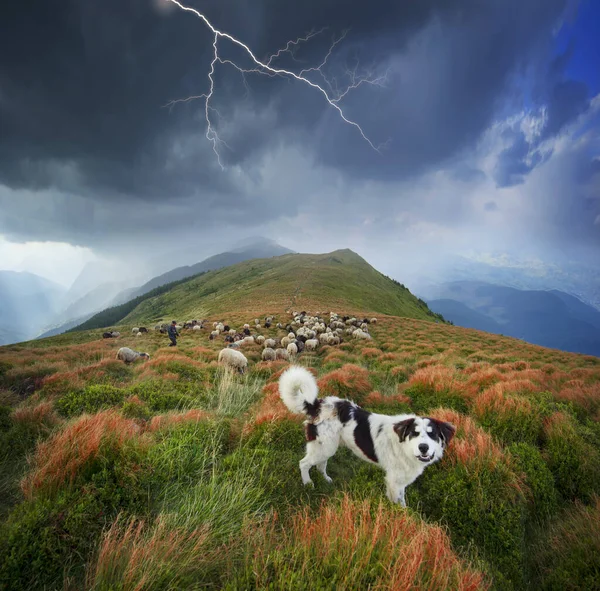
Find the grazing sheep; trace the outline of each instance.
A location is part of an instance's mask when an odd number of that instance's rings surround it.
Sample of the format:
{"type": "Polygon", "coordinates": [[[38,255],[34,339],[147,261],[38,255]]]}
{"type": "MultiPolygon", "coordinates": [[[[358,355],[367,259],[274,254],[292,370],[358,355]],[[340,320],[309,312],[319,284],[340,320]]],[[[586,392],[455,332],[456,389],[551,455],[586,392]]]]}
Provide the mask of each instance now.
{"type": "Polygon", "coordinates": [[[319,336],[319,342],[322,344],[327,344],[329,340],[329,336],[328,333],[321,333],[319,336]]]}
{"type": "Polygon", "coordinates": [[[287,347],[287,351],[290,356],[293,356],[297,354],[298,352],[298,348],[296,344],[297,343],[289,343],[287,347]]]}
{"type": "Polygon", "coordinates": [[[250,325],[248,324],[244,324],[243,327],[243,329],[249,329],[250,327],[250,325]]]}
{"type": "Polygon", "coordinates": [[[126,347],[121,347],[118,351],[115,358],[122,361],[126,364],[130,364],[140,358],[150,359],[150,356],[146,353],[142,352],[138,352],[126,347]]]}
{"type": "Polygon", "coordinates": [[[228,347],[220,351],[218,357],[218,362],[223,364],[226,366],[238,371],[242,375],[247,367],[247,358],[241,352],[234,349],[235,348],[228,347]]]}
{"type": "Polygon", "coordinates": [[[289,337],[288,336],[281,338],[281,345],[284,349],[285,348],[289,345],[291,341],[289,337]]]}
{"type": "Polygon", "coordinates": [[[276,359],[276,353],[274,349],[269,347],[268,347],[264,349],[263,350],[261,356],[263,361],[275,361],[276,359]]]}
{"type": "Polygon", "coordinates": [[[298,353],[302,353],[304,351],[305,347],[305,343],[302,341],[296,341],[295,345],[296,345],[298,352],[298,353]]]}
{"type": "Polygon", "coordinates": [[[120,332],[118,331],[112,331],[111,333],[113,338],[116,338],[120,337],[120,332]]]}
{"type": "Polygon", "coordinates": [[[229,329],[229,333],[231,336],[235,336],[236,334],[236,333],[235,329],[229,329]]]}
{"type": "Polygon", "coordinates": [[[282,323],[277,323],[276,328],[281,330],[282,328],[283,330],[283,326],[282,323]]]}
{"type": "Polygon", "coordinates": [[[248,344],[252,344],[255,342],[253,336],[247,336],[241,341],[244,345],[248,344]]]}
{"type": "Polygon", "coordinates": [[[192,328],[193,331],[198,331],[202,330],[202,327],[199,325],[194,325],[192,328]]]}
{"type": "Polygon", "coordinates": [[[103,336],[104,339],[111,338],[113,338],[113,336],[111,332],[104,332],[102,336],[103,336]]]}
{"type": "Polygon", "coordinates": [[[276,359],[279,360],[289,360],[289,355],[286,349],[280,348],[279,348],[275,350],[276,355],[276,359]]]}
{"type": "Polygon", "coordinates": [[[367,333],[361,330],[361,329],[357,329],[353,331],[352,336],[356,339],[371,339],[371,336],[367,333]]]}
{"type": "Polygon", "coordinates": [[[256,342],[261,345],[265,342],[265,337],[261,335],[260,335],[256,337],[256,342]]]}
{"type": "Polygon", "coordinates": [[[264,343],[265,348],[270,348],[275,349],[277,343],[276,342],[274,339],[266,339],[264,343]]]}
{"type": "Polygon", "coordinates": [[[140,327],[139,330],[140,333],[148,333],[148,329],[145,327],[140,327]]]}
{"type": "Polygon", "coordinates": [[[225,324],[223,328],[224,333],[225,332],[229,332],[231,329],[229,325],[225,324]]]}
{"type": "Polygon", "coordinates": [[[312,350],[316,350],[320,342],[316,339],[310,339],[305,342],[305,346],[307,351],[312,350]]]}
{"type": "Polygon", "coordinates": [[[251,334],[249,328],[244,328],[243,330],[243,334],[247,336],[249,336],[251,334]]]}
{"type": "Polygon", "coordinates": [[[271,327],[271,323],[269,322],[265,322],[264,327],[268,329],[271,327]]]}
{"type": "Polygon", "coordinates": [[[137,334],[136,332],[136,337],[138,337],[142,336],[142,332],[138,332],[137,334]]]}
{"type": "Polygon", "coordinates": [[[376,324],[377,322],[377,318],[371,318],[370,321],[372,324],[376,324]]]}
{"type": "Polygon", "coordinates": [[[362,330],[366,332],[368,331],[368,324],[363,322],[360,327],[361,329],[362,330]]]}
{"type": "Polygon", "coordinates": [[[134,327],[131,332],[133,333],[131,334],[137,334],[139,332],[139,328],[138,327],[134,327]]]}
{"type": "Polygon", "coordinates": [[[211,335],[212,339],[213,339],[219,336],[220,332],[217,330],[213,330],[211,333],[211,335]]]}

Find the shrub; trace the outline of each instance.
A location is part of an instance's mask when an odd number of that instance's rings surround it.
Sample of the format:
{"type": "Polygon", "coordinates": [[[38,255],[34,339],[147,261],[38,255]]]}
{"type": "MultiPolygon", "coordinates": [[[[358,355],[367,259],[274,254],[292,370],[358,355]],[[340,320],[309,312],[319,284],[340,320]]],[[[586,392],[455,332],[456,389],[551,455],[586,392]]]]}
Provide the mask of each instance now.
{"type": "Polygon", "coordinates": [[[473,414],[478,420],[480,424],[505,444],[520,442],[526,442],[532,444],[538,444],[542,433],[544,413],[541,407],[531,400],[520,396],[512,396],[504,392],[503,384],[499,383],[486,389],[474,399],[472,410],[473,414]]]}
{"type": "Polygon", "coordinates": [[[534,562],[537,578],[534,584],[537,589],[546,589],[571,591],[600,589],[600,499],[596,497],[592,505],[587,507],[578,503],[557,516],[546,529],[540,531],[539,539],[535,545],[534,562]]]}
{"type": "Polygon", "coordinates": [[[40,498],[22,504],[12,512],[0,535],[0,588],[15,591],[37,589],[53,589],[62,588],[61,582],[64,574],[76,578],[83,574],[83,557],[87,556],[92,550],[99,534],[105,523],[105,517],[102,505],[93,494],[78,494],[62,492],[53,499],[40,498]]]}
{"type": "Polygon", "coordinates": [[[600,492],[600,453],[590,442],[590,438],[582,435],[582,427],[576,424],[575,420],[563,412],[556,412],[546,420],[544,432],[546,441],[543,453],[548,465],[554,476],[559,494],[566,500],[589,500],[596,493],[600,492]]]}
{"type": "Polygon", "coordinates": [[[530,518],[536,521],[544,521],[556,512],[558,505],[558,497],[552,473],[544,461],[541,452],[535,447],[527,443],[518,443],[511,445],[508,449],[514,461],[515,470],[524,473],[529,497],[529,508],[530,518]]]}
{"type": "Polygon", "coordinates": [[[487,433],[476,426],[470,418],[448,410],[438,410],[431,414],[438,419],[452,422],[457,428],[457,432],[441,462],[427,469],[414,485],[406,490],[410,506],[420,504],[427,516],[448,525],[453,542],[463,549],[476,548],[491,566],[490,570],[498,588],[522,585],[524,558],[523,554],[526,507],[523,480],[515,471],[511,458],[498,447],[487,433]]]}
{"type": "Polygon", "coordinates": [[[126,390],[127,395],[137,397],[142,401],[146,403],[149,409],[153,412],[162,412],[179,409],[188,408],[192,406],[201,406],[206,403],[207,398],[205,392],[198,393],[197,390],[192,382],[169,382],[162,380],[157,379],[141,382],[132,386],[126,390]]]}
{"type": "Polygon", "coordinates": [[[109,385],[91,385],[86,387],[83,391],[72,391],[58,399],[55,404],[58,411],[65,417],[70,417],[84,413],[92,414],[100,410],[114,407],[119,405],[123,402],[125,394],[122,389],[109,385]]]}
{"type": "Polygon", "coordinates": [[[52,493],[65,484],[72,484],[79,478],[89,477],[95,472],[102,471],[104,463],[113,464],[123,445],[134,438],[140,430],[136,423],[121,416],[114,411],[105,411],[92,416],[84,415],[38,446],[33,459],[33,468],[21,484],[26,497],[31,498],[41,493],[52,493]]]}
{"type": "Polygon", "coordinates": [[[265,589],[397,589],[466,590],[487,589],[488,585],[483,575],[456,557],[443,530],[436,526],[427,525],[405,512],[396,512],[383,504],[372,506],[370,501],[356,502],[345,495],[338,506],[322,504],[316,517],[307,508],[296,514],[284,528],[280,528],[276,517],[272,516],[254,531],[246,532],[247,544],[245,568],[235,579],[225,586],[226,589],[250,588],[265,589]]]}

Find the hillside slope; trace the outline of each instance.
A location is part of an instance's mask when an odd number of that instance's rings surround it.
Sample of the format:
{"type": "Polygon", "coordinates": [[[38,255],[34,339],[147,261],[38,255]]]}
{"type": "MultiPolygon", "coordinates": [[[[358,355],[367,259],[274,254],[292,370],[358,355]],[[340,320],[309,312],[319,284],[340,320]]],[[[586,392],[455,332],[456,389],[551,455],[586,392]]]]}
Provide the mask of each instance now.
{"type": "MultiPolygon", "coordinates": [[[[327,309],[342,309],[364,313],[368,312],[423,319],[439,319],[405,287],[384,276],[351,250],[340,250],[331,253],[318,255],[290,254],[272,258],[247,261],[179,282],[169,290],[167,285],[160,288],[165,293],[146,298],[119,321],[110,324],[149,324],[163,320],[197,318],[220,314],[246,312],[282,312],[288,308],[327,309]]],[[[101,314],[77,328],[95,328],[105,326],[95,321],[102,318],[101,314]]]]}
{"type": "MultiPolygon", "coordinates": [[[[542,589],[596,590],[600,581],[600,502],[600,359],[542,348],[506,337],[424,320],[376,314],[379,321],[369,324],[370,341],[346,337],[339,345],[321,345],[292,359],[316,374],[321,394],[350,398],[369,411],[391,414],[411,412],[453,423],[458,428],[443,457],[407,488],[407,511],[386,501],[383,471],[341,449],[327,465],[333,483],[314,473],[314,488],[302,486],[298,465],[305,446],[304,416],[290,415],[279,399],[277,381],[288,361],[264,362],[258,341],[242,345],[249,366],[244,376],[224,370],[217,361],[225,335],[209,340],[209,330],[182,330],[176,347],[168,347],[168,337],[152,330],[139,337],[124,329],[119,339],[102,339],[102,330],[78,332],[0,348],[0,532],[0,589],[39,591],[50,589],[187,589],[298,589],[310,574],[310,589],[420,589],[470,591],[542,589]],[[150,353],[150,359],[125,366],[114,357],[122,345],[150,353]]],[[[244,309],[207,317],[251,325],[262,303],[253,299],[253,314],[244,309]]],[[[356,254],[334,252],[335,268],[354,267],[356,254]]],[[[288,335],[275,324],[251,330],[277,340],[288,335]]],[[[375,296],[388,284],[366,274],[362,278],[375,296]]],[[[299,301],[321,300],[323,295],[307,293],[305,282],[299,301]]],[[[276,322],[291,322],[291,315],[278,312],[276,322]]]]}
{"type": "Polygon", "coordinates": [[[431,320],[432,315],[425,304],[421,302],[404,287],[385,277],[354,252],[346,249],[319,255],[291,254],[271,259],[260,259],[248,261],[208,273],[198,278],[182,284],[162,295],[145,301],[124,319],[124,323],[137,322],[151,322],[172,316],[178,318],[212,315],[244,311],[282,311],[289,308],[310,309],[329,308],[378,313],[431,320]]]}

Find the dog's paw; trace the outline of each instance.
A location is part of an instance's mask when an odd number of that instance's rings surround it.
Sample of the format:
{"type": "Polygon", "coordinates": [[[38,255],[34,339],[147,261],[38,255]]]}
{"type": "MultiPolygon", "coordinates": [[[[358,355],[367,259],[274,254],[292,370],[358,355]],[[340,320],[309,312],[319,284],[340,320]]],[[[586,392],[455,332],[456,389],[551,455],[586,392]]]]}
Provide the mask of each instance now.
{"type": "Polygon", "coordinates": [[[332,478],[326,475],[324,475],[324,478],[326,482],[330,484],[334,482],[333,481],[332,478]]]}
{"type": "Polygon", "coordinates": [[[314,482],[312,480],[308,480],[308,481],[303,482],[304,487],[309,486],[314,488],[314,482]]]}

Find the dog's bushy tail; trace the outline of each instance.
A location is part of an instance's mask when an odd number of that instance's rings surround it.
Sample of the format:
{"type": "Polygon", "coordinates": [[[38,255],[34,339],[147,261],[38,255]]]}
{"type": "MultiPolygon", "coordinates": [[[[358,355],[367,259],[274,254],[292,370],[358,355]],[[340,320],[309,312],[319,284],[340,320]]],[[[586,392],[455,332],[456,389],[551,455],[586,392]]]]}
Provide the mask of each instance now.
{"type": "Polygon", "coordinates": [[[282,374],[279,380],[279,392],[283,402],[292,413],[301,414],[306,413],[305,403],[310,405],[314,404],[318,397],[318,385],[313,375],[303,367],[299,366],[292,366],[282,374]]]}

